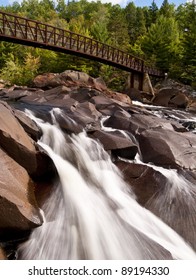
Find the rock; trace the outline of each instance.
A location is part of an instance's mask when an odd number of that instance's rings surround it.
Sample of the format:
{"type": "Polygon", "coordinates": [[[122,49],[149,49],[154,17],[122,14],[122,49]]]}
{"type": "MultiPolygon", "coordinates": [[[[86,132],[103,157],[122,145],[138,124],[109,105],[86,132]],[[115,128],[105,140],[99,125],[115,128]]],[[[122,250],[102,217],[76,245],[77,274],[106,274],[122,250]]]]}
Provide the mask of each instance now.
{"type": "Polygon", "coordinates": [[[69,115],[65,113],[62,110],[60,114],[54,110],[54,114],[57,121],[59,125],[62,130],[68,133],[75,133],[75,134],[79,133],[83,131],[83,129],[82,125],[75,121],[74,118],[74,113],[72,117],[71,112],[69,115]]]}
{"type": "Polygon", "coordinates": [[[124,158],[130,159],[134,159],[135,156],[138,151],[138,147],[129,139],[125,138],[125,136],[119,132],[118,131],[110,132],[101,131],[99,130],[100,131],[95,131],[92,135],[92,137],[99,140],[103,146],[106,151],[111,150],[113,154],[113,155],[118,156],[124,158]]]}
{"type": "Polygon", "coordinates": [[[182,177],[173,170],[169,170],[165,169],[162,173],[148,166],[139,164],[117,161],[116,164],[123,174],[126,182],[130,185],[131,189],[136,195],[136,199],[139,203],[157,216],[172,228],[190,244],[196,250],[196,240],[195,233],[196,219],[194,207],[196,202],[195,180],[196,178],[195,174],[192,172],[187,175],[187,171],[181,169],[179,173],[184,173],[190,181],[182,177]]]}
{"type": "Polygon", "coordinates": [[[87,126],[91,125],[95,127],[100,127],[99,123],[99,119],[100,119],[102,115],[95,107],[95,105],[90,102],[82,102],[84,103],[79,103],[74,106],[72,106],[71,111],[72,111],[74,116],[74,120],[85,128],[87,126]]]}
{"type": "Polygon", "coordinates": [[[50,170],[51,172],[51,166],[53,166],[52,162],[48,156],[44,153],[39,151],[35,143],[26,133],[23,128],[17,120],[10,106],[9,106],[4,102],[0,102],[0,145],[6,152],[12,158],[23,167],[24,167],[31,176],[35,177],[44,175],[50,170]]]}
{"type": "Polygon", "coordinates": [[[182,121],[182,126],[186,129],[190,131],[196,130],[196,121],[184,121],[183,123],[182,121]]]}
{"type": "Polygon", "coordinates": [[[104,126],[109,127],[111,127],[117,129],[128,131],[130,126],[130,120],[131,119],[120,116],[116,116],[114,113],[112,116],[107,119],[104,123],[104,126]]]}
{"type": "Polygon", "coordinates": [[[34,121],[29,118],[25,113],[19,110],[14,110],[14,114],[15,116],[22,126],[27,134],[35,141],[36,141],[40,138],[42,134],[41,130],[34,121]]]}
{"type": "Polygon", "coordinates": [[[178,94],[178,95],[172,98],[171,97],[168,104],[171,104],[178,108],[186,108],[188,104],[189,100],[187,96],[185,94],[181,93],[178,94]]]}
{"type": "Polygon", "coordinates": [[[13,112],[9,106],[4,103],[0,102],[0,144],[3,149],[14,159],[25,168],[31,174],[34,170],[35,172],[36,164],[36,157],[35,159],[36,150],[32,140],[27,135],[22,127],[16,119],[13,112]]]}
{"type": "Polygon", "coordinates": [[[137,113],[135,113],[126,117],[118,116],[115,112],[109,119],[104,122],[105,127],[106,126],[111,127],[128,131],[134,136],[148,129],[156,128],[160,127],[174,131],[173,130],[173,126],[168,121],[164,119],[160,119],[155,116],[150,114],[148,115],[144,115],[137,113]]]}
{"type": "Polygon", "coordinates": [[[72,90],[69,95],[72,98],[77,101],[81,103],[86,101],[90,101],[92,97],[96,96],[100,94],[100,92],[96,91],[98,90],[87,88],[77,88],[76,90],[72,90]]]}
{"type": "Polygon", "coordinates": [[[181,124],[180,124],[176,122],[172,121],[171,124],[175,131],[179,132],[183,132],[181,133],[186,132],[189,130],[181,124]]]}
{"type": "Polygon", "coordinates": [[[1,148],[0,150],[0,167],[1,165],[0,174],[0,237],[5,236],[6,239],[8,237],[4,234],[12,235],[16,231],[24,231],[29,230],[33,228],[42,224],[42,218],[35,199],[34,192],[34,185],[25,169],[22,167],[5,153],[1,148]]]}
{"type": "Polygon", "coordinates": [[[62,80],[58,79],[59,74],[49,73],[45,73],[47,74],[44,74],[36,76],[34,80],[33,81],[33,85],[34,83],[35,87],[40,88],[55,87],[59,87],[57,86],[61,85],[61,81],[62,80]]]}
{"type": "Polygon", "coordinates": [[[121,161],[117,161],[116,163],[115,161],[116,166],[120,169],[123,175],[125,180],[130,186],[136,196],[136,199],[140,205],[145,206],[148,201],[153,197],[155,193],[162,190],[163,186],[167,183],[167,180],[160,172],[156,171],[152,168],[145,165],[132,163],[129,163],[121,161]]]}
{"type": "Polygon", "coordinates": [[[69,80],[73,82],[80,82],[78,83],[83,84],[85,85],[89,83],[92,83],[91,79],[92,79],[87,73],[71,70],[67,70],[65,71],[60,74],[60,78],[64,81],[69,80]]]}
{"type": "Polygon", "coordinates": [[[173,131],[159,127],[152,129],[148,129],[142,132],[137,138],[139,140],[140,148],[142,155],[143,161],[147,163],[151,162],[156,165],[161,166],[168,168],[176,168],[180,167],[185,168],[192,170],[196,168],[195,161],[196,163],[196,135],[186,132],[182,134],[175,131],[173,131]]]}
{"type": "Polygon", "coordinates": [[[132,100],[142,101],[142,97],[141,92],[140,90],[133,88],[131,88],[125,91],[127,92],[125,92],[130,98],[132,100]]]}
{"type": "Polygon", "coordinates": [[[71,91],[72,90],[64,85],[60,85],[60,86],[52,88],[53,89],[45,90],[44,92],[44,96],[47,101],[53,100],[58,98],[62,99],[64,94],[69,94],[71,91]]]}
{"type": "Polygon", "coordinates": [[[94,78],[93,81],[93,88],[95,88],[97,90],[103,92],[101,91],[106,91],[107,89],[107,87],[105,81],[104,82],[103,78],[99,77],[98,78],[94,78]]]}
{"type": "Polygon", "coordinates": [[[6,260],[7,258],[5,253],[3,249],[3,248],[0,247],[0,260],[6,260]]]}
{"type": "Polygon", "coordinates": [[[19,90],[15,90],[7,92],[7,95],[6,93],[2,96],[1,97],[2,100],[9,101],[17,101],[28,95],[28,91],[23,89],[19,90]]]}
{"type": "Polygon", "coordinates": [[[90,88],[100,89],[104,89],[103,82],[102,82],[98,80],[94,79],[87,74],[82,72],[70,70],[66,70],[65,72],[59,73],[53,74],[55,73],[49,73],[41,75],[39,75],[35,78],[33,82],[36,87],[41,88],[53,88],[64,85],[65,86],[71,87],[76,86],[86,86],[90,88]]]}
{"type": "Polygon", "coordinates": [[[196,113],[196,101],[191,102],[188,106],[187,109],[189,112],[196,113]]]}
{"type": "Polygon", "coordinates": [[[153,102],[155,105],[164,106],[168,107],[169,106],[170,100],[171,99],[175,97],[182,92],[179,91],[179,89],[169,88],[163,88],[159,90],[157,94],[156,94],[154,99],[153,102]]]}
{"type": "Polygon", "coordinates": [[[117,92],[111,91],[107,91],[103,93],[109,98],[111,98],[115,101],[121,101],[119,102],[124,103],[131,104],[132,103],[130,97],[128,95],[117,92]]]}

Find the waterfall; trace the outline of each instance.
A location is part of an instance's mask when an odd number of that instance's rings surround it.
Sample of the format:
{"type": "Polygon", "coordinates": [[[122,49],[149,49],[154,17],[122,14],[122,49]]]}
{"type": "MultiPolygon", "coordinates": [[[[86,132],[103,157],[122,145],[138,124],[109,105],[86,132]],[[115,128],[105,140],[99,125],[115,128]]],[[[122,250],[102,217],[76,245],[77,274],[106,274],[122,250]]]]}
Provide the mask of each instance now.
{"type": "Polygon", "coordinates": [[[43,131],[43,135],[38,144],[46,151],[53,161],[56,167],[58,173],[59,179],[53,189],[52,193],[43,206],[44,218],[44,223],[41,227],[34,229],[28,241],[22,244],[18,250],[18,259],[58,260],[63,259],[132,259],[136,260],[149,259],[195,259],[196,255],[189,245],[173,230],[148,210],[142,207],[136,202],[136,198],[131,189],[124,181],[120,172],[112,162],[109,156],[100,144],[87,136],[85,132],[82,132],[77,135],[65,135],[60,129],[54,115],[63,113],[58,109],[53,109],[51,113],[53,124],[46,123],[34,116],[30,111],[26,113],[33,118],[43,131]]]}

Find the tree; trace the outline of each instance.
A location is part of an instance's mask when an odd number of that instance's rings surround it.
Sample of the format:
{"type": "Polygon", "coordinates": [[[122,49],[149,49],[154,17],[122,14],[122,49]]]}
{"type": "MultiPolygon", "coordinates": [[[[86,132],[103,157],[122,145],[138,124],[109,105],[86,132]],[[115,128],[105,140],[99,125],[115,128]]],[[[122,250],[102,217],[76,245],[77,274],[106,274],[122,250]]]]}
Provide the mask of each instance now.
{"type": "Polygon", "coordinates": [[[141,47],[145,54],[147,59],[151,60],[155,60],[156,66],[164,70],[164,71],[168,71],[172,62],[177,59],[179,46],[180,43],[179,38],[179,32],[177,23],[174,18],[167,18],[162,15],[157,20],[155,24],[152,24],[148,31],[148,33],[142,38],[141,43],[141,47]]]}
{"type": "Polygon", "coordinates": [[[173,4],[169,4],[168,0],[164,0],[159,11],[159,14],[164,16],[167,17],[173,17],[175,13],[175,5],[173,4]]]}
{"type": "Polygon", "coordinates": [[[5,65],[1,70],[0,75],[1,78],[12,83],[13,84],[23,85],[27,85],[30,83],[37,73],[39,66],[39,58],[36,58],[32,57],[30,53],[27,53],[25,57],[23,65],[18,59],[19,58],[15,58],[13,54],[10,54],[10,56],[5,65]]]}
{"type": "Polygon", "coordinates": [[[104,4],[103,6],[102,4],[98,6],[96,11],[94,11],[91,13],[90,22],[90,34],[91,34],[93,38],[104,43],[109,43],[110,40],[107,26],[108,26],[109,20],[109,13],[108,9],[104,4]]]}
{"type": "Polygon", "coordinates": [[[135,35],[137,41],[137,38],[146,33],[146,24],[144,15],[143,10],[142,8],[138,7],[136,11],[136,16],[137,20],[135,26],[135,35]]]}
{"type": "Polygon", "coordinates": [[[186,12],[184,30],[182,41],[182,45],[183,49],[182,54],[182,58],[183,72],[181,76],[183,78],[187,81],[185,82],[191,83],[196,89],[196,7],[194,1],[191,3],[187,4],[186,8],[186,12]]]}
{"type": "Polygon", "coordinates": [[[152,2],[150,7],[149,8],[150,19],[151,23],[155,23],[157,19],[158,15],[158,7],[154,0],[152,1],[154,2],[152,2]]]}
{"type": "Polygon", "coordinates": [[[137,20],[137,18],[136,14],[137,10],[135,5],[134,2],[131,2],[125,7],[124,12],[128,28],[129,39],[129,43],[133,46],[136,40],[136,35],[135,24],[137,20]]]}

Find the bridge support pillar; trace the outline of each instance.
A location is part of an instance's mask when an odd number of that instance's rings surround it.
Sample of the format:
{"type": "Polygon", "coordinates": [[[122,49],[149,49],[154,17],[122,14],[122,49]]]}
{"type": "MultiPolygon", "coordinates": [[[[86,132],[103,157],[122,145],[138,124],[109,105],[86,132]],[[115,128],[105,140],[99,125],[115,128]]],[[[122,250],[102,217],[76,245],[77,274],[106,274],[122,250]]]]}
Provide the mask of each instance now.
{"type": "Polygon", "coordinates": [[[128,78],[128,88],[133,88],[137,89],[141,91],[143,90],[143,85],[144,77],[143,73],[139,73],[134,72],[130,73],[130,74],[128,78]]]}
{"type": "Polygon", "coordinates": [[[154,91],[149,75],[146,73],[130,73],[130,75],[128,77],[127,89],[133,88],[135,89],[149,93],[154,96],[154,91]]]}

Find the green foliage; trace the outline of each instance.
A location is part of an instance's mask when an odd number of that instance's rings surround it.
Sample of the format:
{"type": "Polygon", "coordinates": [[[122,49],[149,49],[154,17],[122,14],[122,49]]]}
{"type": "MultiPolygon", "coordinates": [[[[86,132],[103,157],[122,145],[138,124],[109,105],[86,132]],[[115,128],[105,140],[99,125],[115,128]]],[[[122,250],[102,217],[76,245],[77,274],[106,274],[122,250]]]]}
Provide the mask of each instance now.
{"type": "Polygon", "coordinates": [[[9,58],[6,62],[5,66],[1,69],[0,76],[3,80],[9,81],[12,84],[24,85],[28,85],[32,80],[35,76],[39,67],[39,58],[36,58],[32,57],[30,53],[27,53],[25,57],[24,62],[22,65],[17,58],[16,59],[12,53],[9,58]]]}
{"type": "Polygon", "coordinates": [[[182,60],[183,70],[181,77],[183,78],[191,84],[192,84],[196,85],[196,8],[194,3],[187,5],[186,21],[184,30],[182,38],[182,48],[183,46],[182,55],[182,60]]]}
{"type": "Polygon", "coordinates": [[[169,17],[173,17],[175,12],[175,5],[173,4],[169,4],[168,0],[164,0],[159,11],[159,14],[169,18],[169,17]]]}
{"type": "Polygon", "coordinates": [[[153,3],[152,1],[150,8],[149,6],[149,11],[151,24],[156,22],[158,15],[158,7],[154,0],[153,1],[153,3]]]}
{"type": "Polygon", "coordinates": [[[116,6],[111,7],[110,11],[110,15],[109,19],[108,26],[107,26],[110,38],[110,41],[112,45],[116,47],[126,51],[128,49],[129,45],[129,41],[128,26],[121,8],[119,5],[114,5],[116,6]]]}
{"type": "MultiPolygon", "coordinates": [[[[154,65],[161,68],[165,71],[169,71],[169,75],[182,81],[193,85],[196,84],[196,44],[196,26],[195,1],[181,5],[177,8],[167,0],[163,0],[160,10],[155,3],[159,1],[152,0],[150,7],[136,7],[135,2],[129,2],[125,8],[109,3],[105,4],[100,1],[74,0],[22,0],[21,3],[16,2],[5,7],[0,7],[1,10],[13,13],[33,19],[43,21],[55,26],[88,36],[97,40],[114,46],[145,59],[149,65],[154,65]]],[[[0,66],[1,76],[13,83],[23,84],[29,83],[36,73],[51,72],[59,72],[69,69],[74,69],[86,72],[94,76],[103,76],[111,87],[121,88],[123,81],[125,75],[112,67],[85,59],[73,56],[41,49],[32,48],[4,42],[0,42],[0,66]]]]}
{"type": "Polygon", "coordinates": [[[156,24],[152,24],[148,31],[148,33],[142,38],[141,43],[141,47],[144,52],[148,58],[148,59],[155,58],[156,62],[156,66],[164,70],[164,71],[168,71],[173,60],[177,59],[178,54],[179,40],[179,34],[178,27],[177,23],[174,18],[167,18],[162,15],[157,19],[156,24]]]}

